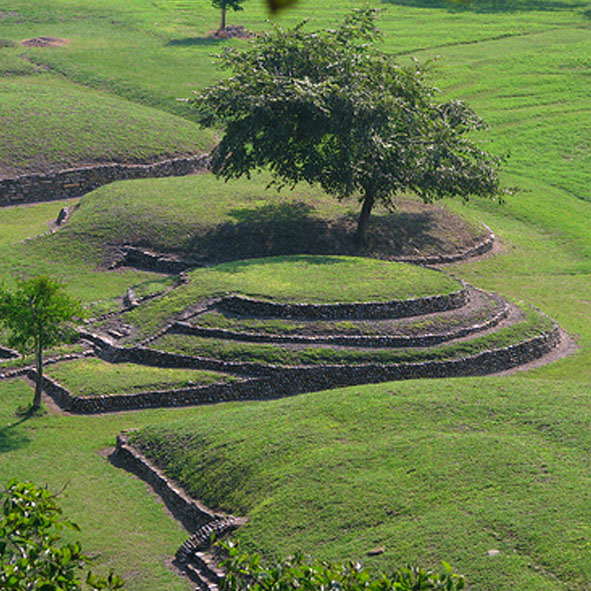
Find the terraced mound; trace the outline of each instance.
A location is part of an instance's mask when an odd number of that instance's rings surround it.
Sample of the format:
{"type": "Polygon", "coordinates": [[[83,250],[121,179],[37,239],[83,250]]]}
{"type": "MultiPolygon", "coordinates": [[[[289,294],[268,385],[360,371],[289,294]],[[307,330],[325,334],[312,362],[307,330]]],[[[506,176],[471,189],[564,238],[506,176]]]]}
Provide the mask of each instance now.
{"type": "Polygon", "coordinates": [[[540,312],[469,287],[437,271],[401,263],[346,257],[319,257],[301,256],[236,262],[191,272],[190,282],[138,308],[126,316],[127,324],[116,318],[96,325],[84,336],[94,343],[96,354],[104,361],[86,360],[57,364],[49,369],[45,387],[61,405],[75,412],[94,412],[143,407],[188,405],[226,400],[271,398],[350,385],[420,377],[444,377],[492,373],[525,364],[548,353],[561,339],[557,325],[540,312]],[[142,320],[155,327],[165,312],[169,321],[145,339],[138,328],[142,320]]]}

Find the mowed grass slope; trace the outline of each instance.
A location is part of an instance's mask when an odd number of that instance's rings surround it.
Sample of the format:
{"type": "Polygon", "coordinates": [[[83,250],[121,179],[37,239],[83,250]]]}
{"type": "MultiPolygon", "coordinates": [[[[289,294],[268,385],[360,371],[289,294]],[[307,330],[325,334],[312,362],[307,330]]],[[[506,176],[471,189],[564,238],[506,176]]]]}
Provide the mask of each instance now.
{"type": "Polygon", "coordinates": [[[549,391],[544,379],[474,379],[429,381],[350,388],[261,404],[229,405],[205,408],[199,416],[148,428],[132,437],[141,447],[194,495],[209,504],[249,518],[249,523],[235,534],[248,549],[263,551],[267,557],[285,555],[299,549],[324,558],[359,560],[386,569],[409,562],[435,565],[444,558],[468,576],[470,588],[491,591],[515,589],[550,590],[564,585],[571,589],[586,589],[589,573],[588,554],[581,550],[590,544],[588,493],[589,412],[587,403],[590,390],[587,382],[558,383],[549,391]],[[368,558],[366,553],[379,546],[386,550],[379,558],[368,558]],[[488,556],[488,550],[499,550],[498,556],[488,556]]]}
{"type": "Polygon", "coordinates": [[[133,286],[142,295],[160,291],[170,284],[170,278],[159,274],[131,269],[124,269],[108,272],[101,268],[102,252],[96,245],[61,238],[60,234],[47,234],[51,223],[55,221],[62,207],[74,207],[77,199],[17,207],[0,208],[0,281],[9,288],[14,286],[16,279],[46,274],[56,278],[67,285],[67,291],[88,307],[88,315],[92,317],[119,308],[120,302],[128,287],[133,286]]]}
{"type": "Polygon", "coordinates": [[[201,153],[210,149],[213,144],[213,134],[172,115],[101,92],[94,91],[59,78],[45,74],[34,76],[13,76],[0,79],[0,109],[2,125],[0,132],[0,177],[10,177],[29,172],[44,172],[86,164],[119,162],[128,163],[152,161],[174,155],[201,153]]]}
{"type": "MultiPolygon", "coordinates": [[[[475,220],[487,222],[501,238],[505,250],[498,256],[454,267],[453,272],[480,287],[539,306],[576,337],[581,348],[571,356],[521,376],[410,382],[326,392],[281,401],[88,417],[47,416],[19,423],[13,412],[33,395],[23,382],[0,383],[0,476],[37,480],[57,490],[69,483],[62,497],[67,514],[80,523],[86,550],[99,553],[99,568],[112,567],[128,578],[130,590],[190,588],[164,565],[186,536],[139,481],[109,465],[99,454],[122,429],[150,425],[149,439],[161,438],[169,453],[176,441],[189,442],[194,447],[193,464],[202,468],[189,483],[197,496],[251,517],[248,525],[236,534],[250,548],[281,556],[299,548],[322,558],[358,559],[388,569],[411,561],[436,566],[442,558],[467,575],[472,589],[588,590],[591,579],[589,511],[589,406],[591,375],[591,261],[590,204],[580,199],[586,195],[585,142],[589,116],[585,107],[588,78],[576,58],[585,59],[586,5],[531,2],[519,10],[467,10],[417,3],[412,6],[391,5],[381,24],[392,52],[417,53],[421,49],[446,55],[436,80],[450,95],[467,97],[480,114],[493,123],[494,150],[512,149],[507,182],[529,189],[501,206],[475,200],[461,209],[475,220]],[[386,553],[369,559],[365,552],[383,544],[386,553]],[[164,425],[161,437],[153,426],[164,425]]],[[[222,46],[202,39],[217,23],[218,14],[204,1],[125,2],[0,0],[0,12],[16,13],[1,20],[1,38],[20,39],[42,34],[69,37],[72,43],[58,51],[31,48],[1,49],[11,68],[31,72],[19,52],[31,57],[74,80],[147,104],[186,114],[184,104],[173,101],[216,77],[208,55],[222,46]]],[[[122,295],[130,276],[102,274],[77,280],[77,268],[68,257],[51,265],[41,249],[2,253],[3,270],[11,275],[44,268],[69,280],[83,297],[97,299],[113,276],[122,295]]],[[[326,26],[353,4],[302,0],[281,22],[309,16],[326,26]]],[[[246,2],[244,14],[230,15],[230,21],[261,27],[262,7],[246,2]]],[[[70,251],[56,241],[54,260],[70,251]]]]}

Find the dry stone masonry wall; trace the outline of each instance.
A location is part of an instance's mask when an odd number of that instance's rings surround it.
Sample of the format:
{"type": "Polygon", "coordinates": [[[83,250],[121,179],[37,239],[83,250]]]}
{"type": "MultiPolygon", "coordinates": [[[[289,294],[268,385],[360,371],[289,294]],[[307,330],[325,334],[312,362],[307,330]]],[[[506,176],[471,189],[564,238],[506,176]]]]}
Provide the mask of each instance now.
{"type": "Polygon", "coordinates": [[[466,288],[448,294],[404,300],[397,300],[386,302],[342,303],[326,304],[282,303],[259,300],[238,295],[224,297],[217,304],[222,311],[234,314],[268,317],[318,319],[341,319],[374,320],[388,318],[400,318],[451,310],[459,308],[467,304],[469,297],[469,292],[466,288]]]}
{"type": "Polygon", "coordinates": [[[209,161],[209,155],[195,155],[164,160],[155,163],[145,164],[112,164],[96,165],[59,171],[51,174],[31,174],[5,179],[0,179],[0,206],[12,205],[78,197],[103,185],[120,180],[156,177],[183,176],[203,171],[207,169],[209,161]]]}
{"type": "Polygon", "coordinates": [[[126,349],[110,345],[104,347],[102,352],[109,351],[108,357],[113,361],[123,361],[165,367],[183,367],[201,369],[214,369],[228,373],[249,375],[253,377],[235,382],[196,387],[98,397],[74,397],[61,386],[49,378],[45,377],[45,389],[58,403],[72,412],[91,413],[143,408],[203,404],[234,400],[255,400],[276,398],[339,387],[406,379],[454,377],[495,373],[525,364],[541,357],[558,345],[562,336],[557,324],[548,331],[519,343],[456,359],[387,364],[374,364],[299,366],[292,367],[229,362],[180,355],[139,347],[126,349]]]}
{"type": "Polygon", "coordinates": [[[429,333],[418,336],[398,335],[329,335],[317,336],[289,335],[277,335],[241,332],[229,330],[194,326],[186,322],[176,322],[170,326],[170,332],[208,338],[227,339],[248,342],[271,343],[282,343],[327,344],[339,346],[368,347],[427,347],[493,328],[509,316],[510,306],[506,304],[500,311],[482,323],[472,325],[453,331],[433,334],[429,333]]]}

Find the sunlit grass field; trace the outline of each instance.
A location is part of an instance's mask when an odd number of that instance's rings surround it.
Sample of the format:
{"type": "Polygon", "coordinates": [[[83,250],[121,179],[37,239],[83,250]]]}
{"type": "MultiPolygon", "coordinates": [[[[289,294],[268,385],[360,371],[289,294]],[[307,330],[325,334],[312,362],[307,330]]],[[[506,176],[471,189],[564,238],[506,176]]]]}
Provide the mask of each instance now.
{"type": "MultiPolygon", "coordinates": [[[[380,22],[386,49],[405,61],[414,55],[423,61],[442,54],[431,76],[445,97],[464,98],[490,123],[488,148],[499,154],[509,153],[504,180],[523,189],[503,205],[473,199],[468,205],[448,200],[445,205],[491,227],[501,240],[502,251],[493,257],[452,266],[448,270],[478,287],[539,307],[578,340],[579,349],[567,358],[516,376],[403,382],[310,394],[288,400],[134,412],[92,417],[48,415],[20,422],[14,411],[33,395],[23,381],[0,382],[0,477],[32,479],[62,492],[65,511],[83,527],[79,536],[104,571],[112,567],[128,579],[129,590],[190,589],[190,585],[165,566],[186,535],[141,483],[99,455],[122,429],[148,426],[144,445],[177,453],[178,465],[170,469],[199,499],[249,517],[249,524],[235,534],[245,546],[271,556],[302,550],[323,558],[355,559],[386,570],[409,561],[434,566],[444,559],[467,576],[471,590],[586,590],[591,584],[589,474],[591,371],[591,201],[589,158],[591,144],[589,6],[578,2],[496,2],[469,6],[420,1],[371,3],[385,9],[380,22]],[[386,551],[370,559],[366,552],[381,545],[386,551]],[[183,445],[191,455],[191,465],[182,454],[183,445]]],[[[65,120],[53,117],[66,93],[97,110],[95,134],[105,148],[92,147],[82,134],[74,133],[78,158],[101,158],[103,148],[133,157],[204,146],[186,103],[179,101],[218,77],[211,54],[246,41],[215,42],[207,36],[218,24],[218,14],[206,0],[52,0],[0,0],[0,38],[16,42],[43,34],[70,39],[62,48],[31,48],[15,45],[0,48],[0,97],[16,96],[28,86],[55,90],[42,107],[50,114],[42,125],[58,130],[65,120]],[[146,140],[145,116],[166,127],[146,140]],[[108,105],[126,114],[121,126],[109,119],[108,105]]],[[[96,228],[82,253],[59,236],[19,243],[42,232],[63,205],[56,203],[0,211],[0,273],[10,285],[16,275],[45,271],[69,283],[74,294],[106,311],[130,284],[160,286],[169,280],[153,273],[104,270],[102,237],[115,232],[112,216],[101,225],[98,199],[79,229],[96,228]]],[[[34,161],[33,126],[0,126],[1,166],[17,168],[34,161]]],[[[310,26],[328,26],[359,2],[303,0],[277,20],[286,25],[310,17],[310,26]]],[[[264,5],[246,0],[243,13],[230,13],[228,21],[256,31],[266,27],[264,5]]],[[[164,209],[177,180],[137,191],[150,194],[148,209],[158,216],[159,199],[164,209]]],[[[11,122],[25,106],[14,100],[0,112],[0,120],[11,122]]],[[[84,128],[85,109],[72,109],[73,130],[84,128]]],[[[150,236],[149,219],[137,219],[143,236],[150,236]]],[[[257,186],[256,197],[263,203],[274,195],[257,186]]],[[[154,241],[166,246],[175,240],[164,231],[154,241]]],[[[110,204],[120,188],[101,188],[110,204]]],[[[235,191],[243,200],[249,186],[245,180],[235,191]]],[[[42,162],[60,150],[39,150],[42,162]]],[[[119,241],[135,231],[131,225],[120,230],[119,241]]],[[[219,207],[212,187],[212,208],[219,207]]]]}

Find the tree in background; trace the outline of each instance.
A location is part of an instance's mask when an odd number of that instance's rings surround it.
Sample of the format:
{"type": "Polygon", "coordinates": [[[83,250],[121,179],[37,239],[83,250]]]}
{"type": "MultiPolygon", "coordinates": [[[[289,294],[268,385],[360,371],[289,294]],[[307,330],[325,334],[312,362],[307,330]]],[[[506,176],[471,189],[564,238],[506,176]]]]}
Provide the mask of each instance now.
{"type": "Polygon", "coordinates": [[[34,399],[31,410],[38,410],[41,405],[43,366],[43,352],[46,348],[67,341],[73,334],[71,321],[82,314],[81,304],[66,293],[62,284],[46,276],[40,276],[25,280],[18,280],[16,289],[12,291],[0,287],[0,327],[4,326],[9,332],[8,345],[15,348],[22,354],[35,354],[36,382],[34,399]]]}
{"type": "Polygon", "coordinates": [[[219,31],[224,31],[226,27],[226,10],[231,9],[235,11],[243,10],[242,4],[244,0],[212,0],[213,7],[221,9],[221,21],[219,31]]]}
{"type": "Polygon", "coordinates": [[[369,8],[353,11],[335,30],[305,32],[303,22],[289,30],[276,25],[272,31],[259,35],[247,50],[229,49],[219,56],[222,66],[232,72],[232,76],[200,92],[192,101],[202,126],[220,126],[226,132],[212,154],[212,170],[218,176],[227,179],[248,175],[254,170],[269,168],[278,186],[306,181],[341,199],[356,195],[362,204],[355,242],[359,248],[365,246],[370,213],[377,202],[392,208],[394,196],[411,190],[427,202],[449,195],[499,197],[505,192],[500,188],[497,170],[502,161],[466,137],[470,131],[482,129],[485,123],[462,101],[436,102],[435,89],[426,82],[426,73],[417,63],[407,66],[396,64],[391,57],[374,46],[380,35],[375,25],[376,10],[369,8]]]}
{"type": "Polygon", "coordinates": [[[0,500],[2,511],[0,518],[0,589],[7,591],[81,591],[88,589],[111,591],[123,589],[123,582],[118,576],[111,574],[106,578],[98,577],[88,572],[84,583],[80,578],[81,571],[89,562],[88,557],[83,554],[79,543],[61,542],[59,532],[65,528],[79,530],[77,525],[62,517],[61,509],[47,489],[38,487],[31,483],[22,483],[15,480],[10,480],[4,491],[0,491],[0,500]]]}

